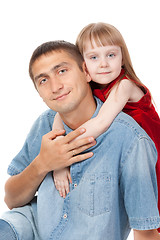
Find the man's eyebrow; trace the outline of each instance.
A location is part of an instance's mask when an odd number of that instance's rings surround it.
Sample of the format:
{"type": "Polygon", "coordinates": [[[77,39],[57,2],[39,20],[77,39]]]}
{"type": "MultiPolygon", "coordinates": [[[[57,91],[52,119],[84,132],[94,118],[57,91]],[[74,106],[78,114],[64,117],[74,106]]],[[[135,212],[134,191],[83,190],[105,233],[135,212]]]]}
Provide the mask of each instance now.
{"type": "Polygon", "coordinates": [[[34,78],[35,83],[36,82],[37,82],[39,78],[45,77],[47,75],[44,73],[42,73],[38,75],[34,78]]]}
{"type": "MultiPolygon", "coordinates": [[[[51,72],[55,71],[59,68],[64,66],[68,66],[71,65],[67,62],[62,62],[52,67],[49,72],[51,72]]],[[[35,82],[40,78],[43,77],[45,77],[49,74],[47,73],[42,73],[38,75],[34,78],[35,82]]]]}
{"type": "Polygon", "coordinates": [[[61,63],[54,66],[51,70],[52,71],[54,71],[61,67],[69,65],[71,65],[67,62],[61,62],[61,63]]]}

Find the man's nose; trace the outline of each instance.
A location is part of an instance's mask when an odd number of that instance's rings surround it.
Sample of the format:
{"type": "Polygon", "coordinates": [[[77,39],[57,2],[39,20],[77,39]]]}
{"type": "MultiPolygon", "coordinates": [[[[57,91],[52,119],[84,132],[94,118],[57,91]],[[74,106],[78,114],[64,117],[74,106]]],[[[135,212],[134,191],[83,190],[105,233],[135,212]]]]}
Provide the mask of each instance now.
{"type": "Polygon", "coordinates": [[[52,77],[50,83],[51,90],[53,93],[57,92],[61,89],[63,88],[63,84],[60,80],[55,77],[52,77]]]}

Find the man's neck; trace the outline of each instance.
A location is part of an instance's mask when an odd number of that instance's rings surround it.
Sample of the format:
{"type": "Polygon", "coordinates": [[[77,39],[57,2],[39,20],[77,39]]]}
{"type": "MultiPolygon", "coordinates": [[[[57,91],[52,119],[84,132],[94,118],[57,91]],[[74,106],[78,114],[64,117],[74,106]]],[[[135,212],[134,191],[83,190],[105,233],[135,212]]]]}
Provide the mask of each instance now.
{"type": "Polygon", "coordinates": [[[83,104],[80,104],[78,107],[78,108],[73,111],[62,115],[60,114],[62,119],[67,126],[72,129],[75,129],[79,127],[87,121],[92,117],[96,109],[96,102],[92,94],[84,101],[83,100],[83,104]]]}

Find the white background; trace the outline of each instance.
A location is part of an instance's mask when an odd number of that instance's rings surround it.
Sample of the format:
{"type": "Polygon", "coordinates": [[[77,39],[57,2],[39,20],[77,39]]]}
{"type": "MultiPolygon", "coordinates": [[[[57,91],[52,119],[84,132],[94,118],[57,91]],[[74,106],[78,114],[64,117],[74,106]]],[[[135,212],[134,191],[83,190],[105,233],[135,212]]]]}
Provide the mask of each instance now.
{"type": "MultiPolygon", "coordinates": [[[[47,108],[39,97],[28,75],[28,63],[31,55],[34,49],[43,42],[53,40],[66,40],[74,43],[77,35],[84,26],[92,22],[106,22],[111,24],[118,28],[122,34],[128,46],[134,68],[137,74],[142,81],[151,91],[159,112],[160,112],[159,85],[160,77],[159,72],[160,66],[160,62],[159,58],[160,54],[160,36],[159,31],[160,27],[159,0],[136,0],[132,1],[124,0],[95,0],[78,0],[80,1],[72,0],[34,0],[30,1],[12,0],[5,0],[0,2],[0,105],[1,112],[0,117],[0,150],[1,154],[0,183],[0,214],[7,209],[3,201],[4,193],[4,183],[7,178],[6,172],[8,164],[21,148],[28,132],[36,117],[47,108]]],[[[132,232],[128,239],[133,239],[132,232]]]]}

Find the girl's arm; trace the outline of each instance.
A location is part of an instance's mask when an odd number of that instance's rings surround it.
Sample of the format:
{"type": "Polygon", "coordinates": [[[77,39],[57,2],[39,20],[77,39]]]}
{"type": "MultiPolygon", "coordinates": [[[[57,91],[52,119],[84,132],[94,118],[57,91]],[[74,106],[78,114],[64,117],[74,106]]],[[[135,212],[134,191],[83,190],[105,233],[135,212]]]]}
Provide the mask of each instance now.
{"type": "Polygon", "coordinates": [[[156,240],[160,240],[160,235],[156,229],[152,230],[134,230],[134,240],[152,240],[152,239],[156,240]]]}
{"type": "MultiPolygon", "coordinates": [[[[83,124],[81,127],[84,127],[86,130],[82,137],[86,137],[92,136],[96,138],[100,135],[105,131],[106,131],[116,116],[123,108],[129,99],[130,99],[131,93],[133,89],[133,84],[128,80],[124,80],[119,83],[119,84],[115,86],[109,95],[106,101],[102,106],[97,117],[91,119],[83,124]]],[[[65,198],[69,191],[69,182],[72,183],[72,179],[71,178],[69,168],[65,168],[57,171],[54,171],[53,174],[54,182],[57,189],[62,197],[65,198]]],[[[63,126],[62,121],[59,115],[57,113],[54,121],[53,128],[58,128],[62,129],[63,126]]]]}
{"type": "MultiPolygon", "coordinates": [[[[83,137],[94,136],[92,137],[96,138],[108,129],[112,122],[119,112],[123,109],[126,104],[132,97],[130,96],[134,96],[133,91],[137,88],[138,88],[135,84],[128,80],[122,80],[120,83],[116,84],[112,90],[111,91],[107,99],[102,106],[97,116],[84,123],[81,127],[84,127],[86,130],[85,134],[83,134],[83,137]]],[[[77,138],[81,138],[81,135],[80,137],[77,138]]]]}
{"type": "Polygon", "coordinates": [[[59,114],[60,113],[56,113],[53,124],[52,129],[53,130],[57,129],[60,130],[64,129],[62,120],[59,114]]]}
{"type": "MultiPolygon", "coordinates": [[[[70,168],[68,167],[57,170],[54,170],[53,173],[53,177],[55,186],[57,190],[58,190],[61,197],[65,198],[66,196],[69,192],[70,191],[69,186],[69,182],[72,183],[72,181],[70,173],[70,168]]],[[[53,130],[57,129],[60,130],[64,129],[63,123],[61,118],[58,112],[55,116],[53,124],[52,129],[53,130]]],[[[55,140],[65,137],[61,135],[62,136],[58,136],[55,140]]]]}

